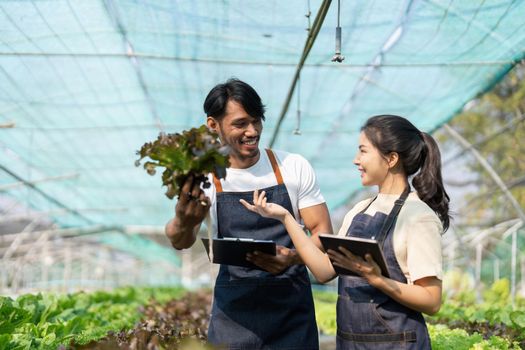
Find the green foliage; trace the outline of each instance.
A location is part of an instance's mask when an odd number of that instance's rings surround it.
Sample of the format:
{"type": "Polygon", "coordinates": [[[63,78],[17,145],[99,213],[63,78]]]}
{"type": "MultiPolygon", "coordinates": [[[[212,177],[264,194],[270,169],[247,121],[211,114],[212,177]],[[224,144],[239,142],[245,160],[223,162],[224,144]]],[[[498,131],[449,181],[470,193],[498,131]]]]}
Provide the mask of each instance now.
{"type": "MultiPolygon", "coordinates": [[[[110,292],[78,293],[60,296],[49,294],[23,295],[16,300],[0,296],[0,349],[55,349],[61,344],[67,347],[72,343],[89,346],[85,349],[97,349],[102,338],[125,343],[144,342],[151,345],[156,343],[169,344],[166,348],[182,347],[184,337],[189,336],[200,340],[194,346],[203,346],[211,295],[209,291],[181,298],[184,290],[176,288],[121,288],[110,292]]],[[[426,318],[429,322],[438,324],[429,326],[433,349],[518,349],[525,335],[525,309],[485,304],[480,305],[466,304],[469,300],[448,297],[437,316],[426,318]]],[[[317,322],[321,333],[331,335],[336,334],[336,308],[337,294],[332,292],[314,291],[317,322]]],[[[506,295],[506,283],[498,283],[491,289],[494,295],[506,295]]]]}
{"type": "Polygon", "coordinates": [[[331,292],[314,290],[313,294],[314,296],[314,301],[317,325],[321,334],[335,335],[337,330],[336,321],[336,311],[337,293],[331,292]]]}
{"type": "Polygon", "coordinates": [[[49,294],[23,295],[15,300],[5,297],[0,297],[0,349],[41,349],[56,348],[61,344],[66,345],[73,341],[77,344],[85,344],[105,336],[111,330],[130,329],[140,318],[140,307],[147,304],[152,298],[162,302],[181,296],[184,291],[179,288],[134,288],[128,287],[118,289],[111,292],[100,291],[92,293],[78,293],[60,296],[49,294]]]}
{"type": "Polygon", "coordinates": [[[469,335],[465,330],[459,329],[450,329],[443,325],[429,325],[428,328],[433,350],[447,350],[451,349],[458,350],[464,349],[473,350],[483,350],[496,349],[507,350],[514,349],[519,350],[520,348],[517,342],[511,342],[503,338],[496,336],[492,336],[488,339],[485,340],[480,334],[476,333],[469,335]]]}
{"type": "Polygon", "coordinates": [[[476,295],[474,289],[474,280],[470,275],[459,269],[454,269],[445,272],[443,279],[444,293],[444,297],[446,300],[451,299],[459,302],[464,305],[468,305],[476,303],[476,295]]]}
{"type": "Polygon", "coordinates": [[[494,282],[488,290],[484,291],[483,296],[485,303],[496,306],[504,306],[510,304],[510,281],[505,278],[494,282]]]}
{"type": "Polygon", "coordinates": [[[314,290],[313,293],[314,299],[316,302],[331,303],[329,304],[336,303],[337,301],[338,296],[335,292],[319,290],[314,290]]]}
{"type": "Polygon", "coordinates": [[[167,186],[166,196],[171,199],[179,195],[183,184],[190,174],[194,177],[194,183],[204,183],[205,188],[211,186],[206,175],[212,172],[219,178],[224,178],[226,174],[226,168],[230,166],[228,155],[230,149],[226,146],[221,146],[218,140],[218,135],[208,130],[207,126],[203,125],[198,128],[193,128],[182,133],[169,134],[161,133],[154,142],[145,143],[137,153],[141,157],[134,163],[138,167],[143,158],[148,157],[152,160],[144,162],[144,169],[151,175],[156,174],[156,167],[164,167],[165,169],[162,175],[163,186],[167,186]]]}
{"type": "MultiPolygon", "coordinates": [[[[497,281],[491,286],[483,292],[483,302],[476,302],[473,293],[452,289],[452,293],[449,292],[449,287],[445,284],[447,293],[440,311],[435,315],[431,317],[426,317],[428,322],[436,324],[445,324],[452,328],[459,328],[471,334],[477,333],[482,335],[486,338],[493,336],[498,336],[518,342],[521,346],[525,346],[525,308],[518,303],[513,307],[510,302],[509,282],[506,278],[497,281]]],[[[449,281],[446,274],[445,275],[445,282],[449,281]]]]}
{"type": "Polygon", "coordinates": [[[31,319],[31,313],[23,309],[16,306],[10,298],[4,297],[0,297],[0,334],[7,334],[11,333],[18,327],[23,324],[27,322],[31,319]]]}
{"type": "MultiPolygon", "coordinates": [[[[523,141],[525,137],[525,64],[519,64],[497,85],[488,93],[471,102],[470,108],[456,116],[449,124],[471,143],[498,173],[520,205],[525,209],[525,183],[523,174],[525,174],[525,145],[523,141]]],[[[466,162],[469,169],[477,175],[477,183],[479,190],[469,196],[469,200],[459,213],[465,223],[476,225],[490,217],[490,222],[495,223],[507,219],[516,217],[515,211],[501,191],[495,184],[493,180],[475,158],[468,158],[466,162]]],[[[439,139],[444,147],[458,144],[454,139],[446,135],[440,135],[439,139]]]]}
{"type": "Polygon", "coordinates": [[[479,305],[472,304],[470,305],[464,305],[453,300],[447,300],[436,315],[426,318],[430,322],[447,324],[451,326],[484,333],[488,333],[512,337],[519,341],[525,341],[525,309],[520,309],[514,308],[510,305],[501,306],[483,303],[479,305]]]}

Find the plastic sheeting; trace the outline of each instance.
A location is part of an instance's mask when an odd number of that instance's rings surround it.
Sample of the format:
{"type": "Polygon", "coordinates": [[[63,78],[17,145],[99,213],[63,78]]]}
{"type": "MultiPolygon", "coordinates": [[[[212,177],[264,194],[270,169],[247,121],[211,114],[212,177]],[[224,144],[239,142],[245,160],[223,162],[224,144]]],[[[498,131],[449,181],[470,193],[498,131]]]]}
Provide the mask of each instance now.
{"type": "MultiPolygon", "coordinates": [[[[258,91],[267,107],[263,146],[271,139],[312,22],[321,3],[313,0],[298,1],[143,1],[139,0],[75,1],[6,1],[0,3],[0,125],[16,124],[13,128],[0,128],[0,165],[10,173],[0,170],[0,188],[4,193],[52,217],[60,226],[71,227],[95,224],[162,226],[173,214],[174,203],[164,196],[159,176],[149,177],[143,169],[134,167],[135,153],[144,142],[155,139],[159,131],[176,132],[202,124],[205,120],[202,103],[208,91],[216,84],[234,76],[246,81],[258,91]],[[31,182],[33,187],[15,185],[20,179],[31,182]]],[[[342,0],[341,4],[342,54],[347,58],[341,63],[331,62],[335,47],[335,28],[337,21],[337,2],[333,2],[304,67],[274,148],[300,153],[312,162],[329,207],[333,209],[341,205],[360,187],[359,175],[352,163],[360,126],[369,116],[384,113],[404,115],[423,130],[432,131],[451,118],[467,102],[499,81],[516,62],[523,59],[525,44],[525,1],[437,1],[356,1],[342,0]],[[293,135],[298,123],[299,109],[301,135],[293,135]]]]}

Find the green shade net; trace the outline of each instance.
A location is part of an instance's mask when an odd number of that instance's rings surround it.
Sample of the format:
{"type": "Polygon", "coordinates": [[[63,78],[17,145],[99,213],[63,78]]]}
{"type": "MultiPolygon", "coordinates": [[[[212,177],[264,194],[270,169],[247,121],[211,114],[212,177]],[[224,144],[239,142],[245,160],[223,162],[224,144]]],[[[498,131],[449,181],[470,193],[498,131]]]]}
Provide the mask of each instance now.
{"type": "Polygon", "coordinates": [[[145,261],[153,264],[159,261],[167,261],[176,266],[181,266],[181,262],[178,256],[174,253],[173,249],[163,247],[156,243],[148,239],[143,238],[138,235],[125,235],[115,232],[109,231],[99,239],[100,242],[128,253],[145,261]]]}
{"type": "MultiPolygon", "coordinates": [[[[216,84],[234,76],[246,81],[258,91],[267,107],[262,146],[269,143],[290,86],[308,34],[307,29],[320,6],[321,1],[139,1],[7,1],[0,1],[0,124],[16,123],[15,128],[0,128],[0,165],[27,181],[35,181],[36,190],[23,187],[4,189],[4,193],[36,209],[48,213],[62,228],[95,224],[114,225],[163,225],[174,213],[174,202],[165,198],[159,174],[150,178],[143,169],[134,167],[135,153],[144,142],[155,139],[159,131],[176,132],[202,124],[205,120],[202,103],[209,90],[216,84]]],[[[424,131],[433,131],[454,116],[467,102],[499,81],[525,54],[525,1],[343,1],[341,5],[342,53],[347,58],[341,63],[333,63],[337,17],[337,1],[332,3],[315,43],[305,63],[289,109],[278,133],[274,148],[303,154],[315,168],[322,191],[331,210],[338,207],[353,193],[361,188],[359,174],[352,163],[360,127],[369,116],[382,113],[398,114],[408,118],[424,131]],[[300,110],[300,135],[293,135],[298,123],[296,110],[300,110]]],[[[5,171],[0,171],[0,187],[17,181],[5,171]]]]}

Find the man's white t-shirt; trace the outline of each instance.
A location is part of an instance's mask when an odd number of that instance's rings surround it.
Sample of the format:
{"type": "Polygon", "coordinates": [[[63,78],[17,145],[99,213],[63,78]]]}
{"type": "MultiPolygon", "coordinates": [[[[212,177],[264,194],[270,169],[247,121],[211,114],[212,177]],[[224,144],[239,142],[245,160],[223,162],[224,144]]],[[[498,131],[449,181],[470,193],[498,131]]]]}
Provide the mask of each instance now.
{"type": "MultiPolygon", "coordinates": [[[[409,284],[421,278],[433,276],[442,279],[442,262],[441,235],[443,231],[442,224],[435,212],[412,191],[408,197],[399,213],[393,234],[393,245],[396,258],[409,284]]],[[[377,211],[388,215],[399,195],[384,194],[380,193],[372,204],[367,209],[364,213],[373,216],[377,211]]],[[[362,211],[373,199],[366,199],[356,204],[346,215],[338,235],[345,236],[355,215],[362,211]]]]}
{"type": "MultiPolygon", "coordinates": [[[[276,150],[272,150],[275,156],[291,201],[295,217],[300,223],[301,221],[299,210],[316,205],[320,204],[325,202],[318,185],[314,171],[308,161],[300,155],[276,150]]],[[[241,192],[252,191],[277,185],[277,181],[272,167],[266,151],[261,149],[260,153],[260,157],[257,163],[250,167],[245,169],[229,168],[225,169],[227,174],[225,179],[221,179],[222,188],[223,192],[241,192]]],[[[204,190],[205,195],[209,197],[211,201],[210,215],[213,236],[217,236],[217,221],[216,192],[211,173],[208,178],[211,183],[211,187],[204,190]]]]}

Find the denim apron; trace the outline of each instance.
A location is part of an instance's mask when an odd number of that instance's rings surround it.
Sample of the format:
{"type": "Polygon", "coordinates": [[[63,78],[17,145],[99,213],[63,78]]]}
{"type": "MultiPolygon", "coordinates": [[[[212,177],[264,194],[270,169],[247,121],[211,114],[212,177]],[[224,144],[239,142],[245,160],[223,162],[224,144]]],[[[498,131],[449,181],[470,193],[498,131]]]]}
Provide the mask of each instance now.
{"type": "MultiPolygon", "coordinates": [[[[230,349],[296,349],[306,350],[319,348],[317,327],[311,288],[307,271],[304,265],[292,265],[277,276],[262,270],[221,264],[214,289],[214,299],[208,333],[208,343],[230,349]]],[[[218,237],[236,237],[273,240],[278,244],[293,249],[292,242],[284,226],[277,220],[263,217],[246,209],[238,200],[243,199],[252,203],[254,192],[223,192],[219,181],[214,179],[216,191],[218,237]]],[[[266,150],[277,180],[277,185],[263,189],[269,202],[281,205],[293,214],[293,208],[274,155],[270,150],[266,150]]]]}
{"type": "MultiPolygon", "coordinates": [[[[340,275],[338,283],[337,320],[337,350],[364,349],[411,349],[416,350],[431,349],[430,340],[425,322],[421,313],[413,310],[399,303],[371,285],[363,277],[340,275]]],[[[407,281],[396,259],[393,244],[393,233],[397,216],[409,193],[408,187],[396,201],[392,210],[388,215],[378,212],[371,216],[364,213],[373,201],[363,210],[355,216],[347,232],[346,236],[351,236],[376,239],[381,243],[391,279],[404,283],[407,281]]]]}

